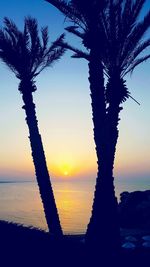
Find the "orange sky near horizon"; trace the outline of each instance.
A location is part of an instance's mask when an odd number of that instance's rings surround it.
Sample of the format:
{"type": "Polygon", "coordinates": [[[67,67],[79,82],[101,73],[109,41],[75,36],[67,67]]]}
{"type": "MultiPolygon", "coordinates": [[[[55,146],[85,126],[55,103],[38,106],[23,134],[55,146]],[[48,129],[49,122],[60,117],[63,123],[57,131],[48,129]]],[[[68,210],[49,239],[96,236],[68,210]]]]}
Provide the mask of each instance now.
{"type": "MultiPolygon", "coordinates": [[[[51,93],[48,89],[42,92],[40,89],[42,87],[41,83],[38,90],[34,96],[36,104],[40,131],[42,136],[49,171],[52,178],[61,179],[95,179],[97,167],[96,160],[95,146],[93,138],[93,129],[90,100],[89,95],[78,94],[79,100],[76,96],[73,101],[71,94],[65,93],[65,96],[59,92],[51,93]],[[60,111],[58,108],[57,97],[61,97],[60,111]],[[72,109],[66,103],[71,101],[72,109]],[[86,113],[83,107],[84,104],[86,107],[86,113]],[[76,109],[76,104],[79,107],[76,109]]],[[[3,99],[0,100],[1,112],[0,122],[2,127],[0,133],[1,146],[0,155],[0,179],[3,180],[3,177],[22,179],[34,179],[34,170],[28,136],[28,131],[25,119],[24,111],[21,109],[22,105],[21,95],[17,92],[17,84],[14,78],[10,75],[3,83],[3,99]],[[8,96],[7,89],[13,80],[12,92],[8,96]],[[5,105],[9,102],[9,108],[5,105]]],[[[139,107],[134,103],[130,99],[121,115],[120,132],[117,148],[115,167],[115,173],[118,178],[125,174],[127,178],[136,174],[142,176],[150,172],[149,168],[150,164],[150,145],[149,136],[150,130],[147,118],[148,114],[142,111],[148,107],[146,106],[139,107]],[[137,115],[135,121],[135,115],[131,113],[131,107],[137,115]]]]}
{"type": "MultiPolygon", "coordinates": [[[[37,116],[39,123],[39,127],[42,138],[49,171],[52,179],[71,179],[95,179],[97,170],[95,147],[93,136],[93,129],[90,94],[88,79],[88,67],[86,61],[78,59],[73,59],[70,57],[71,53],[67,52],[62,59],[51,68],[40,74],[36,84],[38,89],[34,95],[34,100],[36,104],[37,116]]],[[[123,177],[127,178],[134,177],[150,177],[150,89],[150,77],[149,73],[150,61],[147,61],[135,70],[132,76],[127,77],[127,84],[132,94],[141,105],[140,106],[130,99],[124,104],[124,109],[121,113],[121,119],[119,127],[119,137],[116,156],[115,167],[115,176],[120,179],[123,177]]],[[[23,106],[21,95],[18,91],[18,81],[5,65],[0,63],[0,124],[1,128],[0,133],[0,181],[6,179],[34,179],[34,169],[32,160],[27,128],[24,111],[21,107],[23,106]]],[[[6,15],[14,19],[19,28],[22,25],[24,16],[29,14],[37,18],[40,26],[48,25],[50,33],[50,40],[54,41],[60,34],[64,32],[64,18],[53,8],[44,1],[34,0],[31,6],[31,0],[23,1],[23,9],[21,0],[7,1],[2,0],[0,14],[0,22],[6,15]]],[[[68,34],[70,43],[81,45],[68,34]]]]}

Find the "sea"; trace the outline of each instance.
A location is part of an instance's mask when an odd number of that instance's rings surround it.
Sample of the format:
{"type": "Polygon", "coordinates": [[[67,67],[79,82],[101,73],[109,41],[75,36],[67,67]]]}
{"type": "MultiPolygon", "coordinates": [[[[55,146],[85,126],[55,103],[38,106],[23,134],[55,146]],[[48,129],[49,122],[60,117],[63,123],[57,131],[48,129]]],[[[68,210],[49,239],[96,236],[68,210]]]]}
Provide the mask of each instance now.
{"type": "MultiPolygon", "coordinates": [[[[0,220],[6,220],[11,222],[15,222],[27,226],[36,227],[47,231],[47,225],[45,219],[42,205],[37,184],[33,181],[20,181],[6,182],[2,181],[4,182],[0,182],[0,220]]],[[[94,181],[80,181],[55,181],[52,183],[57,206],[58,210],[63,231],[66,234],[84,234],[86,230],[91,214],[93,198],[95,183],[94,181]]],[[[120,193],[124,191],[128,191],[143,190],[150,189],[150,184],[144,183],[143,184],[142,180],[138,182],[134,180],[120,181],[116,182],[116,194],[119,200],[120,193]]]]}

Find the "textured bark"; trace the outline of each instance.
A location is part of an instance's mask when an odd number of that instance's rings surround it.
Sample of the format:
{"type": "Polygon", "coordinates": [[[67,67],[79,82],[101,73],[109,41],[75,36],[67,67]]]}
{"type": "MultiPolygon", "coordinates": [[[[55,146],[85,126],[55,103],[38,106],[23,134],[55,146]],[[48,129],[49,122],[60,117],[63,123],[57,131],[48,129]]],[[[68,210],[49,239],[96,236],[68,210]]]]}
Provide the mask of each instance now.
{"type": "Polygon", "coordinates": [[[19,90],[21,91],[24,104],[23,109],[25,110],[26,114],[26,120],[28,127],[30,136],[29,136],[32,153],[33,162],[34,164],[37,181],[42,201],[46,219],[48,227],[50,233],[56,236],[60,236],[62,235],[62,231],[56,206],[52,188],[48,171],[44,152],[41,137],[39,133],[38,126],[35,109],[35,105],[33,102],[32,92],[35,91],[35,87],[32,82],[22,81],[20,84],[19,90]]]}
{"type": "MultiPolygon", "coordinates": [[[[114,185],[113,170],[115,151],[118,135],[118,129],[116,133],[116,129],[115,118],[113,122],[114,115],[110,109],[110,114],[108,117],[108,111],[106,108],[105,92],[104,85],[103,72],[103,68],[99,59],[100,57],[95,52],[91,50],[91,55],[89,65],[89,78],[91,94],[92,106],[93,117],[94,131],[94,138],[96,146],[96,151],[98,162],[98,171],[95,190],[94,199],[92,210],[92,215],[87,229],[86,236],[86,242],[93,250],[96,254],[96,251],[102,255],[113,253],[118,251],[120,247],[120,233],[118,217],[117,202],[115,195],[114,185]]],[[[116,119],[118,126],[118,116],[116,119]]]]}

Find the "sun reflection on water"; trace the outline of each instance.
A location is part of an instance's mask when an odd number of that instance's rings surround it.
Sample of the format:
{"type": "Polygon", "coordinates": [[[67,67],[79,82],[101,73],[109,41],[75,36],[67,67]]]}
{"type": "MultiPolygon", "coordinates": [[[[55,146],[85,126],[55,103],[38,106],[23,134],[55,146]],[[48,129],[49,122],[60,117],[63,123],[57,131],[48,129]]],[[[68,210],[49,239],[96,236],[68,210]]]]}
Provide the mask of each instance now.
{"type": "MultiPolygon", "coordinates": [[[[16,183],[0,184],[0,219],[12,221],[23,224],[41,228],[46,230],[47,228],[42,205],[38,190],[37,184],[33,182],[28,183],[16,183]]],[[[63,232],[69,234],[73,234],[84,233],[90,216],[90,212],[92,203],[92,191],[93,193],[92,184],[88,186],[84,183],[77,183],[64,180],[64,182],[57,182],[53,183],[54,193],[57,205],[63,232]]]]}

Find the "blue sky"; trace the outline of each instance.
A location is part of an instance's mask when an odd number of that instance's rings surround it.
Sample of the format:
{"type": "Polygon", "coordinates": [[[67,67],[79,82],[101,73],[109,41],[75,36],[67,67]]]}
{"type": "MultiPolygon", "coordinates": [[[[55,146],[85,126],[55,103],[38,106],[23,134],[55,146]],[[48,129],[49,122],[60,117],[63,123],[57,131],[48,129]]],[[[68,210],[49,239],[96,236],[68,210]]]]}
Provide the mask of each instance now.
{"type": "MultiPolygon", "coordinates": [[[[38,89],[34,96],[40,128],[46,153],[49,170],[53,178],[58,178],[63,177],[66,168],[68,171],[68,178],[87,179],[95,179],[96,175],[96,165],[95,146],[93,140],[93,127],[91,118],[91,104],[88,80],[88,72],[87,63],[83,60],[71,59],[68,51],[65,56],[51,68],[44,71],[37,79],[37,85],[38,89]]],[[[117,149],[115,174],[118,179],[126,178],[127,179],[134,178],[136,184],[136,179],[143,179],[150,183],[150,87],[150,62],[147,62],[136,69],[132,76],[127,77],[127,84],[133,96],[141,105],[139,106],[130,99],[125,103],[123,112],[121,113],[120,134],[117,149]]],[[[21,108],[23,104],[21,97],[17,89],[18,81],[4,64],[0,64],[0,123],[1,127],[0,136],[1,143],[0,156],[0,180],[6,179],[29,179],[33,177],[34,173],[30,151],[28,136],[28,131],[25,121],[25,116],[24,112],[21,108]]],[[[0,19],[1,25],[4,16],[12,18],[19,27],[22,27],[24,17],[30,15],[37,18],[40,26],[49,25],[49,30],[50,40],[52,41],[64,32],[64,17],[54,8],[43,0],[33,0],[19,1],[21,0],[7,1],[1,0],[0,19]]],[[[69,41],[77,44],[77,41],[72,37],[68,37],[69,41]]],[[[148,0],[143,13],[149,6],[148,0]]]]}

